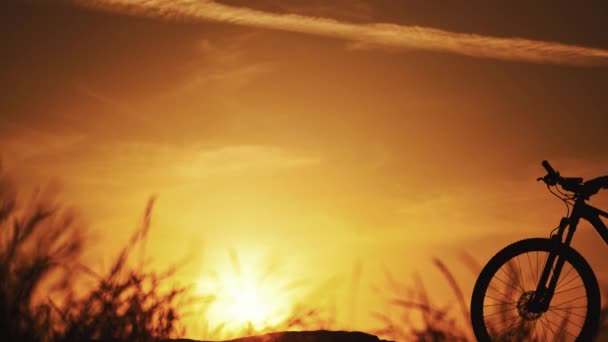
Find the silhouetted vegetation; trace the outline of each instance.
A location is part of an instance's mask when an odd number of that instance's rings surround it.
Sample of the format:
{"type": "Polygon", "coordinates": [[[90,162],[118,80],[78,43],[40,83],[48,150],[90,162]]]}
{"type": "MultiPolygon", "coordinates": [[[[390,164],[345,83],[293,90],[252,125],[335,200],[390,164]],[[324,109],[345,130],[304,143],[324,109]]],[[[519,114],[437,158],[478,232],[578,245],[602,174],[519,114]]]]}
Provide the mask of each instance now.
{"type": "MultiPolygon", "coordinates": [[[[451,305],[440,305],[434,302],[424,286],[420,276],[415,275],[415,286],[409,286],[397,280],[387,270],[386,277],[386,288],[384,294],[389,296],[388,304],[392,309],[387,313],[373,313],[379,321],[382,327],[374,332],[381,337],[397,341],[467,341],[471,330],[459,324],[453,309],[451,305]]],[[[468,321],[468,311],[462,291],[456,282],[454,277],[441,260],[435,259],[435,265],[447,279],[459,303],[461,313],[465,321],[468,321]]]]}
{"type": "MultiPolygon", "coordinates": [[[[85,226],[74,211],[60,205],[51,192],[38,190],[31,196],[24,199],[18,196],[18,190],[5,174],[0,173],[0,341],[149,341],[179,337],[185,334],[185,327],[179,325],[183,310],[195,299],[185,287],[168,286],[168,280],[174,275],[175,267],[159,273],[142,267],[144,262],[132,263],[132,254],[145,240],[150,229],[154,198],[150,198],[145,210],[141,226],[136,229],[107,271],[96,272],[81,263],[81,256],[87,245],[85,226]],[[79,281],[83,276],[93,281],[85,285],[79,281]]],[[[434,264],[452,290],[456,304],[441,305],[433,301],[419,277],[414,278],[416,286],[410,287],[396,280],[388,273],[385,294],[389,294],[390,311],[375,314],[382,328],[372,332],[382,338],[398,341],[475,341],[469,325],[468,294],[461,289],[454,275],[443,261],[435,259],[434,264]],[[412,315],[418,315],[421,319],[413,320],[412,315]]],[[[295,307],[289,317],[279,324],[260,331],[250,325],[234,335],[247,336],[275,331],[330,329],[337,329],[335,321],[328,312],[302,305],[295,307]]],[[[602,309],[601,336],[608,335],[608,306],[602,309]]],[[[476,276],[480,267],[469,257],[462,260],[476,276]]],[[[516,327],[522,335],[527,327],[516,327]]]]}
{"type": "Polygon", "coordinates": [[[99,274],[78,262],[86,242],[84,225],[78,220],[75,212],[61,207],[48,193],[37,191],[34,196],[21,203],[15,187],[4,174],[0,174],[0,341],[77,341],[100,340],[148,341],[180,335],[185,331],[177,328],[180,316],[178,303],[187,288],[182,287],[162,288],[163,282],[173,274],[173,269],[160,273],[130,266],[129,257],[138,244],[144,241],[149,230],[154,198],[149,201],[141,227],[137,229],[105,274],[99,274]],[[89,288],[79,288],[78,277],[83,275],[93,276],[95,285],[89,288]]]}

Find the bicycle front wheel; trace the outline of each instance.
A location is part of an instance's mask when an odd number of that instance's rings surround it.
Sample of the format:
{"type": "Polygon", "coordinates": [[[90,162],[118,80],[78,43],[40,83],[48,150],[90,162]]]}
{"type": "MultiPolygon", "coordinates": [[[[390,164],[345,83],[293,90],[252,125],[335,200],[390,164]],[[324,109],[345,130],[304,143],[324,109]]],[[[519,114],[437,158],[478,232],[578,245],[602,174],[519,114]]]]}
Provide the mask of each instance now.
{"type": "Polygon", "coordinates": [[[478,341],[592,341],[597,331],[601,306],[599,286],[591,268],[582,256],[571,247],[561,244],[556,245],[551,239],[535,238],[524,240],[511,244],[496,254],[483,269],[475,285],[471,302],[471,322],[478,341]],[[532,310],[527,305],[534,294],[550,251],[565,260],[554,294],[546,311],[532,310]]]}

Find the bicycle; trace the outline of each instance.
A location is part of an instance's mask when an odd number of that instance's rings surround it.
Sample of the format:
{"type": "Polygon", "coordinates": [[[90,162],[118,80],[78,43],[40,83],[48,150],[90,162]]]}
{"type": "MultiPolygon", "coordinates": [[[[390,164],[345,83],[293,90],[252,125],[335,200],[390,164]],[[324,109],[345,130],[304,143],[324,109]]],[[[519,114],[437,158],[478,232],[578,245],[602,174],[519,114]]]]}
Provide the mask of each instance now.
{"type": "Polygon", "coordinates": [[[600,290],[595,275],[586,260],[570,245],[580,219],[585,219],[592,225],[608,246],[608,229],[599,216],[608,217],[608,213],[585,203],[602,188],[608,188],[608,176],[595,178],[584,182],[582,178],[574,177],[567,178],[560,176],[546,160],[541,164],[547,171],[546,176],[537,179],[546,183],[548,190],[566,203],[567,214],[551,232],[549,238],[533,238],[521,240],[506,247],[493,256],[482,270],[477,280],[472,294],[470,316],[475,336],[480,341],[593,341],[598,331],[601,306],[600,290]],[[560,187],[571,194],[564,193],[560,187]]]}

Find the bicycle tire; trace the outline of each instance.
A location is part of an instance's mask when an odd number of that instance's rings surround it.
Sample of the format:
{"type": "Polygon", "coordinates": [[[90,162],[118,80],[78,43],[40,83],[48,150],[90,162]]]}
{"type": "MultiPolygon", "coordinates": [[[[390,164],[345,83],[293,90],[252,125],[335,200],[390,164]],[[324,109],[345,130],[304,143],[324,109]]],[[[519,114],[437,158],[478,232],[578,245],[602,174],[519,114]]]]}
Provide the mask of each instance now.
{"type": "Polygon", "coordinates": [[[481,342],[491,341],[484,317],[484,300],[489,285],[495,274],[507,263],[514,258],[524,253],[531,252],[548,252],[555,249],[559,256],[563,256],[579,274],[585,289],[587,298],[587,314],[576,341],[593,341],[597,333],[601,308],[601,299],[599,286],[596,278],[591,268],[587,262],[576,250],[569,246],[559,243],[555,248],[555,242],[545,238],[532,238],[516,242],[504,248],[491,258],[481,272],[477,280],[472,294],[470,316],[471,322],[475,336],[481,342]]]}

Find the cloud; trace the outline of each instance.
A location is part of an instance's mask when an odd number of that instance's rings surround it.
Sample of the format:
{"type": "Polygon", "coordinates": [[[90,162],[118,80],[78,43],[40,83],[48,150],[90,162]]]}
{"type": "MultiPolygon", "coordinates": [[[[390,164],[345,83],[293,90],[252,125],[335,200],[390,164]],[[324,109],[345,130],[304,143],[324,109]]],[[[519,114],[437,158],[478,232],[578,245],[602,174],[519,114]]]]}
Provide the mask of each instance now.
{"type": "Polygon", "coordinates": [[[198,178],[213,175],[221,175],[248,172],[271,172],[302,167],[317,165],[321,162],[319,158],[308,156],[298,155],[276,146],[252,145],[237,145],[235,146],[225,146],[213,149],[194,151],[190,155],[191,159],[179,166],[177,171],[181,177],[192,178],[198,178]]]}
{"type": "Polygon", "coordinates": [[[208,40],[202,40],[197,43],[197,51],[200,52],[200,57],[204,59],[204,63],[197,62],[193,63],[190,79],[181,86],[177,91],[186,91],[194,89],[206,84],[211,83],[226,90],[237,90],[248,85],[261,75],[272,72],[275,68],[275,64],[269,61],[259,62],[251,59],[243,49],[243,45],[248,43],[252,36],[257,36],[253,33],[249,33],[239,36],[234,36],[232,41],[219,43],[208,40]]]}
{"type": "Polygon", "coordinates": [[[16,126],[14,130],[19,130],[19,134],[14,137],[4,137],[0,138],[0,145],[2,148],[0,159],[6,158],[8,164],[13,164],[35,162],[45,158],[51,158],[69,151],[80,144],[84,140],[84,136],[79,134],[64,134],[54,133],[28,128],[23,128],[16,126]]]}
{"type": "Polygon", "coordinates": [[[304,155],[296,151],[273,145],[230,145],[210,146],[200,143],[186,145],[133,141],[109,142],[89,147],[87,158],[74,160],[76,169],[83,169],[83,165],[91,166],[90,173],[98,175],[113,172],[119,165],[125,169],[120,171],[123,177],[144,178],[148,175],[157,176],[177,181],[185,181],[200,180],[209,177],[260,172],[265,174],[278,171],[317,165],[321,162],[320,157],[304,155]]]}
{"type": "Polygon", "coordinates": [[[347,40],[356,43],[360,46],[376,46],[441,52],[458,54],[481,58],[538,63],[588,66],[608,64],[608,50],[543,41],[518,38],[500,38],[475,34],[457,33],[431,28],[381,23],[363,24],[344,22],[328,18],[290,14],[280,14],[243,7],[231,6],[207,0],[74,0],[78,5],[94,9],[138,16],[144,16],[167,20],[207,21],[308,34],[347,40]]]}
{"type": "Polygon", "coordinates": [[[270,145],[233,145],[207,146],[201,143],[182,145],[138,141],[100,142],[81,136],[64,136],[47,133],[38,133],[30,136],[14,139],[0,140],[8,157],[9,166],[19,162],[24,167],[47,170],[50,176],[66,175],[74,181],[85,179],[89,182],[105,183],[110,180],[117,184],[119,179],[131,183],[158,180],[181,183],[195,182],[218,176],[236,175],[266,174],[319,165],[322,160],[317,156],[306,155],[280,146],[270,145]]]}

